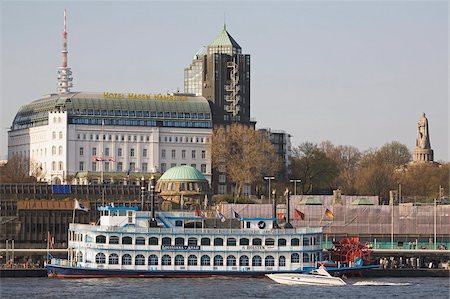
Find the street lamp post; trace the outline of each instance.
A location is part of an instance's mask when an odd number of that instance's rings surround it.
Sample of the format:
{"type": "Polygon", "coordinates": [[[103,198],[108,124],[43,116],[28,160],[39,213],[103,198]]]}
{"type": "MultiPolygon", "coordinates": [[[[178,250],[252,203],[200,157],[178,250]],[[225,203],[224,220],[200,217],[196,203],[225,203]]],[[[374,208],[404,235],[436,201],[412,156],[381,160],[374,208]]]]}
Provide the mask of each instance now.
{"type": "Polygon", "coordinates": [[[291,179],[290,182],[293,183],[294,183],[294,195],[297,195],[296,186],[297,183],[301,183],[301,179],[291,179]]]}
{"type": "Polygon", "coordinates": [[[271,192],[270,194],[271,190],[271,180],[273,180],[276,178],[272,176],[270,177],[266,176],[265,178],[264,176],[264,180],[268,180],[268,185],[269,183],[268,187],[269,197],[269,202],[270,204],[271,192]]]}
{"type": "Polygon", "coordinates": [[[141,208],[143,212],[144,210],[144,204],[145,188],[145,180],[143,175],[141,178],[141,208]]]}
{"type": "Polygon", "coordinates": [[[150,194],[151,200],[151,214],[150,227],[155,227],[157,226],[157,222],[155,216],[155,179],[153,175],[152,175],[150,180],[149,187],[150,194]]]}

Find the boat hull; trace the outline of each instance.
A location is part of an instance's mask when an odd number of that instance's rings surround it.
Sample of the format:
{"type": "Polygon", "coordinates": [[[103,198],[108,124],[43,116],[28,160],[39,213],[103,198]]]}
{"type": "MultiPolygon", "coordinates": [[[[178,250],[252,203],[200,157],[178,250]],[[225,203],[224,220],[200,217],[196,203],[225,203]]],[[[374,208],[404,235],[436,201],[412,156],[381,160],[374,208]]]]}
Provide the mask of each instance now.
{"type": "Polygon", "coordinates": [[[319,277],[314,275],[302,274],[288,274],[284,273],[282,274],[267,274],[268,277],[276,282],[281,284],[292,285],[304,285],[327,286],[343,286],[347,284],[341,279],[337,277],[319,277]]]}

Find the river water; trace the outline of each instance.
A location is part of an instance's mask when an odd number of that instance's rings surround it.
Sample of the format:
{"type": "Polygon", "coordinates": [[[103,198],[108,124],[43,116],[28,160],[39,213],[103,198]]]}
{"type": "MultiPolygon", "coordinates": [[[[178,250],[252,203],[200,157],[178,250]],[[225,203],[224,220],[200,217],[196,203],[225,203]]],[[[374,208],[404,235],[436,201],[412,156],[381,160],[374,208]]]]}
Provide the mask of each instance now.
{"type": "Polygon", "coordinates": [[[97,299],[124,298],[224,298],[328,298],[379,298],[450,298],[450,282],[448,278],[385,278],[357,278],[346,279],[348,286],[336,287],[294,286],[279,285],[269,279],[235,278],[171,279],[66,279],[44,278],[1,278],[0,283],[0,298],[93,298],[97,299]]]}

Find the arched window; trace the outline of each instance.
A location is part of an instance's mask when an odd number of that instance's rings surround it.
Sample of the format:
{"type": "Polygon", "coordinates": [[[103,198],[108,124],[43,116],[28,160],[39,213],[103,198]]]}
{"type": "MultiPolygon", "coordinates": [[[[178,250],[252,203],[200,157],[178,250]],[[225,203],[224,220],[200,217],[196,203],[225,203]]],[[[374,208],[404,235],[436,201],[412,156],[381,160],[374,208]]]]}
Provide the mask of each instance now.
{"type": "Polygon", "coordinates": [[[62,139],[63,137],[63,133],[61,130],[59,133],[59,139],[62,139]]]}
{"type": "Polygon", "coordinates": [[[122,240],[122,244],[132,244],[132,238],[127,236],[125,237],[123,237],[122,240]]]}
{"type": "Polygon", "coordinates": [[[236,266],[236,257],[232,255],[229,255],[227,258],[227,266],[236,266]]]}
{"type": "Polygon", "coordinates": [[[214,258],[214,266],[223,266],[223,257],[220,255],[216,255],[214,258]]]}
{"type": "Polygon", "coordinates": [[[299,238],[292,238],[291,241],[291,246],[299,246],[300,244],[299,238]]]}
{"type": "Polygon", "coordinates": [[[237,244],[236,238],[227,238],[227,246],[236,246],[237,244]]]}
{"type": "Polygon", "coordinates": [[[83,262],[83,253],[80,251],[78,251],[76,256],[77,262],[83,262]]]}
{"type": "Polygon", "coordinates": [[[163,255],[161,259],[161,263],[163,266],[166,265],[171,265],[171,257],[168,255],[163,255]]]}
{"type": "Polygon", "coordinates": [[[158,245],[158,238],[154,237],[150,237],[149,240],[149,245],[158,245]]]}
{"type": "Polygon", "coordinates": [[[169,237],[164,237],[162,240],[162,245],[171,245],[171,238],[169,237]]]}
{"type": "Polygon", "coordinates": [[[223,239],[221,238],[214,238],[214,246],[223,246],[223,239]]]}
{"type": "Polygon", "coordinates": [[[258,255],[257,255],[253,257],[252,260],[252,266],[262,266],[262,258],[258,255]]]}
{"type": "Polygon", "coordinates": [[[52,139],[56,139],[56,133],[54,130],[52,133],[52,139]]]}
{"type": "Polygon", "coordinates": [[[252,245],[262,245],[262,240],[259,238],[254,238],[252,241],[252,245]]]}
{"type": "Polygon", "coordinates": [[[196,266],[197,264],[197,257],[194,255],[189,255],[188,258],[188,265],[191,266],[196,266]]]}
{"type": "Polygon", "coordinates": [[[111,264],[117,265],[119,262],[119,256],[117,254],[113,253],[109,255],[108,263],[111,264]]]}
{"type": "Polygon", "coordinates": [[[176,237],[178,238],[175,238],[175,245],[184,246],[184,238],[180,237],[176,237]]]}
{"type": "Polygon", "coordinates": [[[119,244],[119,237],[117,236],[110,236],[109,239],[109,244],[119,244]]]}
{"type": "Polygon", "coordinates": [[[278,239],[278,246],[286,246],[287,244],[287,243],[286,239],[283,238],[279,238],[281,239],[278,239]]]}
{"type": "Polygon", "coordinates": [[[211,242],[210,238],[201,238],[201,245],[204,246],[210,246],[211,242]]]}
{"type": "Polygon", "coordinates": [[[63,163],[61,160],[58,164],[58,170],[63,170],[63,163]]]}
{"type": "Polygon", "coordinates": [[[56,163],[54,160],[52,163],[52,170],[56,170],[56,163]]]}
{"type": "Polygon", "coordinates": [[[149,256],[148,261],[148,265],[150,266],[154,266],[158,265],[158,257],[155,255],[153,254],[149,256]]]}
{"type": "Polygon", "coordinates": [[[135,261],[135,265],[145,265],[145,258],[142,254],[138,254],[137,256],[136,254],[135,261]]]}
{"type": "Polygon", "coordinates": [[[56,146],[52,146],[52,155],[56,155],[56,146]]]}
{"type": "Polygon", "coordinates": [[[271,246],[275,244],[275,242],[273,238],[267,238],[265,241],[265,245],[267,246],[271,246]]]}
{"type": "Polygon", "coordinates": [[[63,155],[63,147],[61,146],[59,146],[58,150],[58,154],[61,155],[63,155]]]}
{"type": "Polygon", "coordinates": [[[282,267],[286,266],[286,260],[285,256],[280,256],[279,259],[279,266],[282,267]]]}
{"type": "Polygon", "coordinates": [[[145,238],[143,237],[136,237],[135,244],[138,245],[145,245],[145,238]]]}
{"type": "Polygon", "coordinates": [[[105,254],[103,253],[97,253],[95,259],[96,263],[99,264],[105,264],[106,260],[105,254]]]}
{"type": "Polygon", "coordinates": [[[309,246],[310,245],[310,241],[309,237],[303,237],[303,246],[309,246]]]}
{"type": "Polygon", "coordinates": [[[184,265],[184,257],[181,255],[176,255],[175,258],[175,264],[176,266],[180,266],[184,265]]]}
{"type": "Polygon", "coordinates": [[[300,262],[300,258],[298,253],[294,253],[292,254],[291,255],[291,263],[298,263],[300,262]]]}
{"type": "Polygon", "coordinates": [[[132,259],[131,255],[127,254],[124,254],[122,257],[122,265],[131,265],[132,263],[132,259]]]}
{"type": "Polygon", "coordinates": [[[205,255],[201,256],[201,266],[210,266],[210,257],[208,255],[205,255]]]}
{"type": "Polygon", "coordinates": [[[265,261],[265,266],[272,267],[275,265],[274,258],[273,256],[269,255],[270,256],[266,256],[265,261]]]}
{"type": "Polygon", "coordinates": [[[249,266],[249,260],[248,256],[244,255],[240,257],[239,261],[239,265],[242,266],[249,266]]]}
{"type": "Polygon", "coordinates": [[[188,239],[188,246],[197,246],[197,242],[198,242],[197,238],[191,238],[193,237],[189,238],[188,239]]]}
{"type": "Polygon", "coordinates": [[[309,263],[310,261],[310,254],[308,253],[303,253],[303,262],[305,263],[309,263]]]}
{"type": "Polygon", "coordinates": [[[240,241],[240,245],[249,245],[249,239],[247,238],[241,238],[240,241]]]}
{"type": "Polygon", "coordinates": [[[106,236],[102,235],[98,235],[97,237],[96,235],[96,243],[105,244],[106,242],[106,236]]]}

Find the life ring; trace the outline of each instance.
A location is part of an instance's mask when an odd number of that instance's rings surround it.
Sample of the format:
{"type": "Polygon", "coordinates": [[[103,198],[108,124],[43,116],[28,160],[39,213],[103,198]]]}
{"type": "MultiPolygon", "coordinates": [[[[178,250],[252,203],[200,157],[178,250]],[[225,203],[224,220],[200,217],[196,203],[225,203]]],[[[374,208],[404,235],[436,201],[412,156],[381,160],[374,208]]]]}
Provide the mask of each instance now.
{"type": "Polygon", "coordinates": [[[259,221],[258,224],[258,228],[263,229],[265,228],[266,224],[264,221],[259,221]]]}

